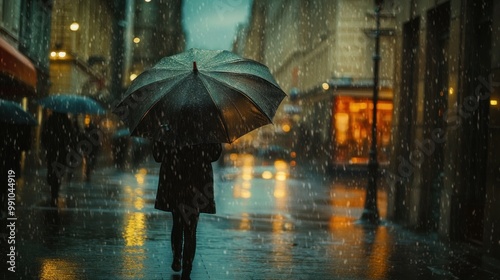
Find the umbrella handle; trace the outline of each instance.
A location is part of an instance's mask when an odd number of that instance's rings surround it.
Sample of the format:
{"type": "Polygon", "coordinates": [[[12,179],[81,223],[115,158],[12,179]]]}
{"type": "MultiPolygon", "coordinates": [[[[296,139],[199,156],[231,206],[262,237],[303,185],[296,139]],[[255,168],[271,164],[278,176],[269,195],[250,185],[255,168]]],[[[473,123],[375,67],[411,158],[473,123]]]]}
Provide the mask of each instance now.
{"type": "Polygon", "coordinates": [[[198,70],[197,66],[196,61],[193,61],[193,72],[196,73],[198,72],[198,70]]]}

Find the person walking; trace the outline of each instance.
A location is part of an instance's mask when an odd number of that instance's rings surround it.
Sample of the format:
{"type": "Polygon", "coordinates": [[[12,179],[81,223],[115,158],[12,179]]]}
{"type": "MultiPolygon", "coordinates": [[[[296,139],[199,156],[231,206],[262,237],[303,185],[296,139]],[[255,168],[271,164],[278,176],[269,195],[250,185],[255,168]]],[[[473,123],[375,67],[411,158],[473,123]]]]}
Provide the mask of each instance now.
{"type": "Polygon", "coordinates": [[[178,146],[160,141],[156,141],[153,145],[153,155],[156,161],[161,163],[158,188],[156,197],[155,208],[164,211],[172,212],[173,223],[171,234],[171,244],[173,255],[172,269],[178,273],[182,268],[181,279],[190,279],[196,248],[196,229],[200,213],[215,214],[216,210],[214,197],[213,180],[213,171],[211,163],[219,158],[222,148],[220,143],[215,144],[209,143],[193,145],[178,146]]]}
{"type": "Polygon", "coordinates": [[[67,156],[74,142],[73,138],[75,138],[77,133],[71,121],[66,113],[61,113],[53,111],[44,125],[41,138],[42,145],[46,151],[47,173],[47,181],[51,189],[51,206],[57,206],[60,187],[62,179],[67,170],[67,156]]]}
{"type": "MultiPolygon", "coordinates": [[[[99,145],[92,145],[90,149],[85,151],[82,151],[83,155],[85,158],[85,178],[87,182],[90,182],[91,176],[95,168],[98,156],[99,156],[100,150],[101,147],[99,142],[99,145]]],[[[90,135],[95,131],[99,129],[97,125],[91,120],[89,120],[88,124],[85,125],[84,131],[84,135],[90,135]]]]}

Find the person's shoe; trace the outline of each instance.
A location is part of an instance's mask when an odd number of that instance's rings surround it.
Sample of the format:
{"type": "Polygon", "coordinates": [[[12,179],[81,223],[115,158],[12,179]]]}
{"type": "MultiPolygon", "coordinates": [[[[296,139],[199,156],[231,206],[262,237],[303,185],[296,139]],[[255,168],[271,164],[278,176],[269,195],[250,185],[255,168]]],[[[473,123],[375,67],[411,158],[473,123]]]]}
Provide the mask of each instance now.
{"type": "Polygon", "coordinates": [[[191,280],[190,276],[191,272],[192,271],[187,271],[187,272],[183,270],[182,274],[181,275],[181,280],[191,280]]]}
{"type": "Polygon", "coordinates": [[[189,280],[191,279],[190,276],[192,268],[191,264],[187,263],[184,263],[183,266],[183,268],[181,276],[181,280],[189,280]]]}
{"type": "Polygon", "coordinates": [[[171,267],[173,271],[177,272],[181,271],[181,260],[177,258],[174,258],[174,259],[172,263],[171,267]]]}

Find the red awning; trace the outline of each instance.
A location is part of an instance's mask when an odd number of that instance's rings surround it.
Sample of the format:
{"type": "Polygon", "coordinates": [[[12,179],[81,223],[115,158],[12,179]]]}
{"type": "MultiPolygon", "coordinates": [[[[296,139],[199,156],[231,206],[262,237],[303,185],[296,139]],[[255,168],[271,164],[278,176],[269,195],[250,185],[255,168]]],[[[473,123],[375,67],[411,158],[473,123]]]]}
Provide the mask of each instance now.
{"type": "Polygon", "coordinates": [[[1,73],[21,82],[34,89],[36,88],[37,80],[37,72],[35,67],[32,62],[15,48],[2,38],[0,36],[0,73],[1,73]]]}

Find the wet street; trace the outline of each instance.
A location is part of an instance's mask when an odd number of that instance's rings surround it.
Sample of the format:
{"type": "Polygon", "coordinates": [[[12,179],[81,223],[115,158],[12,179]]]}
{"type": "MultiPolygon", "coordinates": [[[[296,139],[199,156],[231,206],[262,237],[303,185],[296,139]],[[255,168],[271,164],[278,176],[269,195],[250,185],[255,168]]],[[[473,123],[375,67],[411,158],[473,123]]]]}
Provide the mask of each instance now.
{"type": "MultiPolygon", "coordinates": [[[[240,156],[225,166],[215,164],[215,191],[217,206],[217,215],[202,215],[198,227],[198,244],[192,279],[500,279],[493,268],[481,266],[481,255],[472,247],[444,244],[434,235],[417,234],[386,221],[386,197],[385,186],[381,184],[378,199],[382,223],[377,227],[364,226],[356,222],[363,208],[366,182],[364,177],[335,179],[303,175],[283,161],[263,165],[251,156],[240,156]]],[[[49,189],[45,181],[45,169],[33,170],[17,182],[16,234],[16,272],[10,272],[4,267],[2,273],[4,279],[180,279],[180,274],[171,270],[170,230],[171,215],[153,208],[158,178],[159,164],[148,162],[131,171],[119,171],[111,167],[100,167],[88,183],[76,172],[71,181],[64,181],[60,196],[62,197],[57,208],[49,206],[49,189]]],[[[2,263],[6,263],[6,247],[2,245],[2,263]]],[[[2,244],[9,233],[2,231],[2,244]]]]}

